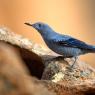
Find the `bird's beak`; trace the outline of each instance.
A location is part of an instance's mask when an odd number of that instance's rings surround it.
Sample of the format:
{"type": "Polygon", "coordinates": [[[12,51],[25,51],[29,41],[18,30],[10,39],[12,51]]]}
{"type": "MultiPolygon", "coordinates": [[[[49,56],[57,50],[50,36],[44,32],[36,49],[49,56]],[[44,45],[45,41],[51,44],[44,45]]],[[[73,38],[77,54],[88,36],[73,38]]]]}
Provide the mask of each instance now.
{"type": "Polygon", "coordinates": [[[33,28],[33,24],[27,22],[23,23],[29,26],[32,26],[33,28]]]}

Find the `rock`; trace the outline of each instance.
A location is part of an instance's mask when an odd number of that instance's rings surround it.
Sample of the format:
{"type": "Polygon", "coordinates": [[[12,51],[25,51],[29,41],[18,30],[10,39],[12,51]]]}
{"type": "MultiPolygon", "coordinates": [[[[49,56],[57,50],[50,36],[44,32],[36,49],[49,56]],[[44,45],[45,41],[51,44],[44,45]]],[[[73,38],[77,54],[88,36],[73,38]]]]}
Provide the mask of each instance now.
{"type": "Polygon", "coordinates": [[[39,46],[40,45],[35,44],[31,41],[27,39],[20,35],[18,35],[12,32],[6,28],[0,28],[0,41],[6,42],[7,43],[13,46],[14,46],[15,49],[19,52],[21,57],[27,66],[30,71],[30,72],[32,75],[38,77],[36,78],[41,78],[43,72],[44,66],[42,62],[41,56],[45,55],[44,54],[44,51],[46,51],[39,46]]]}
{"type": "MultiPolygon", "coordinates": [[[[43,85],[50,91],[48,92],[53,92],[57,94],[58,95],[95,95],[95,69],[91,67],[91,66],[86,63],[82,62],[79,60],[76,61],[75,65],[72,69],[70,68],[74,61],[73,59],[65,59],[65,61],[62,57],[58,56],[55,56],[54,53],[51,52],[43,48],[37,44],[36,44],[29,40],[23,37],[12,32],[10,32],[10,30],[4,28],[0,28],[0,40],[4,42],[9,44],[14,47],[14,50],[18,51],[20,56],[28,69],[31,75],[31,77],[34,76],[40,80],[36,80],[39,81],[40,81],[41,85],[43,85]]],[[[27,78],[26,81],[28,80],[27,78]]],[[[25,69],[25,66],[24,67],[25,69]]]]}
{"type": "Polygon", "coordinates": [[[40,81],[36,79],[31,76],[30,75],[24,63],[23,62],[20,58],[19,53],[17,55],[17,52],[15,52],[13,47],[10,46],[3,43],[0,43],[0,95],[56,95],[54,94],[49,92],[45,87],[45,86],[42,85],[40,81]]]}

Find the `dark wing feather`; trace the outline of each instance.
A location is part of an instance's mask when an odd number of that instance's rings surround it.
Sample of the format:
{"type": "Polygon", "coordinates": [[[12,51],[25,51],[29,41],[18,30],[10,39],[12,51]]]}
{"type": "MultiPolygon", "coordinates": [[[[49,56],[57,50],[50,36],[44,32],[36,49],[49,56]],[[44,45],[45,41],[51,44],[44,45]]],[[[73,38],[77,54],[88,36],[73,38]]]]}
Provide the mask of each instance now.
{"type": "Polygon", "coordinates": [[[59,39],[61,40],[57,40],[57,39],[53,41],[56,41],[57,44],[62,45],[68,47],[78,48],[88,50],[92,50],[93,49],[91,45],[87,45],[85,42],[78,40],[74,38],[70,38],[66,40],[59,39]]]}

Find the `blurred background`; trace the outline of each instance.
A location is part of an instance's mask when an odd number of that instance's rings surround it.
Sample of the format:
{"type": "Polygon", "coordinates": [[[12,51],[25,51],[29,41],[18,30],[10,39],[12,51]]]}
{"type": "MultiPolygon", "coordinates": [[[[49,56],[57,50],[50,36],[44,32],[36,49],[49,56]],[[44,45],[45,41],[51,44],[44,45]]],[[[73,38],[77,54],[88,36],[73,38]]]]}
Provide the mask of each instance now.
{"type": "MultiPolygon", "coordinates": [[[[13,31],[26,37],[32,40],[37,43],[41,44],[42,46],[46,47],[46,46],[40,35],[38,34],[36,30],[25,25],[24,26],[24,22],[29,22],[27,21],[34,23],[39,21],[44,22],[48,24],[54,28],[57,32],[72,36],[79,39],[84,41],[93,45],[95,45],[95,0],[0,0],[0,23],[1,27],[3,25],[9,28],[13,31]]],[[[89,63],[93,66],[95,67],[95,62],[94,57],[95,59],[95,54],[88,54],[80,57],[82,61],[89,63]]]]}

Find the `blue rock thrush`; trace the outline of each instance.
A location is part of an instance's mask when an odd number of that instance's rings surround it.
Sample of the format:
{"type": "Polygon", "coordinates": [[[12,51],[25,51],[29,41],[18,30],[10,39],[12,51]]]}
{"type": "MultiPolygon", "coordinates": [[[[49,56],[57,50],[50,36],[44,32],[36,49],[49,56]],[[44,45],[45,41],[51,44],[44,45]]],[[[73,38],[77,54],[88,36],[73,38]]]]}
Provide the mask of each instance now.
{"type": "Polygon", "coordinates": [[[71,57],[75,58],[75,60],[72,66],[73,67],[75,63],[78,56],[81,55],[88,53],[95,53],[95,46],[89,45],[84,42],[74,38],[70,36],[57,33],[48,25],[44,23],[40,22],[38,22],[33,24],[29,23],[25,23],[25,24],[33,27],[34,28],[40,33],[46,44],[51,50],[61,55],[65,58],[73,58],[71,57]]]}

